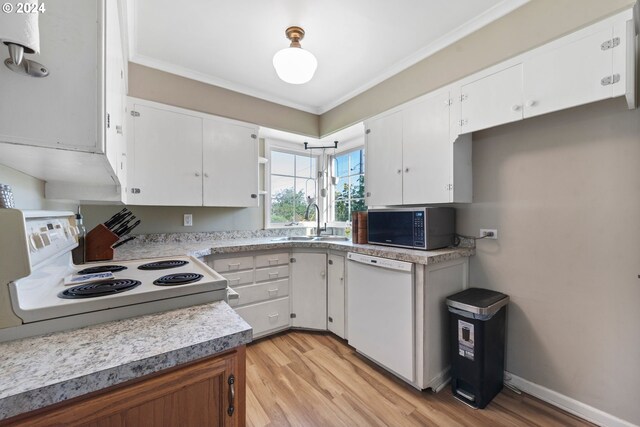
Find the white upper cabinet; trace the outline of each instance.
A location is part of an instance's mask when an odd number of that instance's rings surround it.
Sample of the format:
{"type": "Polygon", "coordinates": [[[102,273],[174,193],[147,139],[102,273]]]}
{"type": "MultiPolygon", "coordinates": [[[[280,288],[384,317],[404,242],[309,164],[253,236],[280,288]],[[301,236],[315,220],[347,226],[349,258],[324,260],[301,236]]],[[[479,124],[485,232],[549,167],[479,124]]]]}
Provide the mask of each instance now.
{"type": "Polygon", "coordinates": [[[403,164],[403,183],[402,200],[403,204],[440,203],[450,202],[450,173],[451,163],[449,159],[451,155],[452,145],[449,139],[450,117],[449,92],[443,92],[435,96],[428,97],[420,102],[410,106],[402,111],[403,119],[403,137],[402,142],[403,164]]]}
{"type": "Polygon", "coordinates": [[[402,193],[403,185],[402,170],[403,164],[402,153],[403,121],[401,112],[396,112],[365,122],[366,129],[365,156],[366,165],[365,182],[365,203],[370,206],[393,205],[402,204],[402,193]]]}
{"type": "Polygon", "coordinates": [[[104,153],[103,140],[100,134],[103,109],[100,105],[103,99],[101,66],[104,52],[101,42],[103,9],[103,3],[98,1],[76,0],[52,0],[46,2],[46,12],[39,15],[40,47],[41,53],[37,55],[26,55],[25,58],[34,59],[48,68],[49,76],[42,78],[26,77],[13,72],[3,66],[0,75],[3,101],[0,105],[0,116],[2,120],[0,128],[0,141],[104,153]]]}
{"type": "Polygon", "coordinates": [[[17,74],[4,67],[0,67],[0,90],[5,101],[0,104],[0,163],[46,181],[46,198],[80,200],[85,202],[98,201],[122,202],[124,189],[125,165],[124,111],[126,86],[124,69],[125,65],[118,2],[98,0],[52,0],[46,2],[46,12],[39,15],[40,55],[25,55],[25,58],[40,62],[49,69],[49,76],[42,78],[32,78],[17,74]]]}
{"type": "Polygon", "coordinates": [[[612,97],[614,85],[620,85],[620,74],[618,71],[615,84],[613,79],[614,73],[612,69],[614,49],[619,49],[619,45],[613,46],[613,32],[611,27],[597,32],[526,59],[523,64],[523,80],[524,118],[530,117],[612,97]],[[607,47],[607,43],[611,43],[611,47],[607,47]]]}
{"type": "Polygon", "coordinates": [[[131,114],[128,143],[128,185],[130,189],[127,200],[128,204],[170,206],[214,206],[245,207],[258,206],[258,146],[256,126],[144,100],[132,100],[130,104],[131,114]]]}
{"type": "Polygon", "coordinates": [[[460,110],[460,128],[462,133],[472,132],[523,119],[522,96],[522,65],[519,64],[466,84],[461,87],[460,110]]]}
{"type": "Polygon", "coordinates": [[[208,206],[254,207],[259,206],[258,191],[258,150],[257,127],[226,122],[210,119],[204,119],[203,169],[203,205],[208,206]]]}
{"type": "Polygon", "coordinates": [[[636,37],[630,10],[540,47],[466,78],[458,83],[461,92],[459,130],[462,134],[484,129],[539,115],[618,96],[626,96],[629,108],[636,108],[636,37]]]}
{"type": "Polygon", "coordinates": [[[368,206],[385,206],[459,202],[471,202],[471,142],[469,136],[455,137],[451,132],[451,102],[449,91],[440,91],[428,95],[402,107],[397,111],[367,121],[366,148],[365,201],[368,206]]]}
{"type": "Polygon", "coordinates": [[[115,172],[122,187],[126,186],[126,147],[125,128],[126,116],[125,112],[126,106],[126,86],[124,69],[126,65],[122,49],[121,29],[119,20],[118,1],[107,1],[106,6],[105,29],[106,27],[105,75],[106,82],[105,86],[106,130],[106,152],[108,160],[115,172]]]}
{"type": "Polygon", "coordinates": [[[129,147],[129,181],[131,190],[128,196],[128,203],[135,205],[159,205],[192,206],[202,205],[202,118],[138,104],[133,104],[133,111],[136,117],[132,122],[131,137],[129,147]]]}

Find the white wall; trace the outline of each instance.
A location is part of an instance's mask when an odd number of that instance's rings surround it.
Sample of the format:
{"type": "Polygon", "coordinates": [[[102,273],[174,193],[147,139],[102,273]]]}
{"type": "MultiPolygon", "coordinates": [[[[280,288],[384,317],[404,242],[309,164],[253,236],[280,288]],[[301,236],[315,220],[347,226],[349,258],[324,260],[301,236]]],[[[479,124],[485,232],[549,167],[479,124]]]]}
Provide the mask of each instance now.
{"type": "Polygon", "coordinates": [[[640,110],[627,111],[622,98],[598,103],[487,130],[473,135],[474,203],[458,208],[458,231],[462,234],[478,234],[480,228],[498,228],[499,241],[478,240],[476,256],[471,258],[471,282],[473,286],[491,288],[510,295],[507,341],[507,370],[516,375],[636,424],[640,424],[640,307],[640,110]]]}

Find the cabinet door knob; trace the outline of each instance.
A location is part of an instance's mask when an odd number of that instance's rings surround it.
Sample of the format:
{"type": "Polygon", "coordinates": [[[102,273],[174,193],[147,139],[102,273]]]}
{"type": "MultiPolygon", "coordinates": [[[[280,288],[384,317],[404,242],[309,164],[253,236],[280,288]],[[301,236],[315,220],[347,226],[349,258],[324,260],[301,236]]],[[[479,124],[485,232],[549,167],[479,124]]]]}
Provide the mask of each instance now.
{"type": "Polygon", "coordinates": [[[512,107],[512,110],[515,112],[519,111],[521,108],[521,106],[516,104],[517,105],[513,105],[512,107]]]}
{"type": "Polygon", "coordinates": [[[397,173],[400,174],[402,173],[402,169],[397,169],[397,173]]]}
{"type": "Polygon", "coordinates": [[[528,107],[532,107],[536,105],[537,103],[537,102],[533,100],[530,100],[526,102],[526,106],[528,107]]]}
{"type": "Polygon", "coordinates": [[[366,197],[370,197],[371,195],[371,193],[370,192],[366,192],[366,197]]]}
{"type": "Polygon", "coordinates": [[[208,173],[204,173],[204,177],[207,178],[209,177],[208,173]]]}
{"type": "Polygon", "coordinates": [[[198,177],[200,177],[200,173],[199,172],[195,172],[195,176],[198,177]]]}
{"type": "Polygon", "coordinates": [[[253,193],[252,195],[251,193],[251,198],[255,199],[256,197],[257,199],[257,194],[253,193]]]}
{"type": "Polygon", "coordinates": [[[407,168],[409,167],[405,168],[405,172],[408,173],[409,172],[409,168],[407,168]]]}

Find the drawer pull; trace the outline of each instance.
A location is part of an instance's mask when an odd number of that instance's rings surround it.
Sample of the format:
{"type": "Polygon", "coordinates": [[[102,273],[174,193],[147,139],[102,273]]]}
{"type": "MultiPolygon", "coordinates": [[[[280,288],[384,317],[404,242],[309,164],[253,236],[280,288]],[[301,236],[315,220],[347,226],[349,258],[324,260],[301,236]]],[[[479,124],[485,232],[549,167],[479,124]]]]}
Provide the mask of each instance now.
{"type": "Polygon", "coordinates": [[[277,259],[269,259],[268,261],[269,265],[278,264],[279,260],[279,259],[275,258],[277,259]]]}
{"type": "Polygon", "coordinates": [[[238,270],[241,264],[239,263],[230,263],[229,262],[228,267],[230,270],[234,269],[238,270]]]}
{"type": "Polygon", "coordinates": [[[271,314],[267,316],[270,319],[268,320],[277,319],[279,317],[279,313],[273,313],[275,314],[271,314]]]}
{"type": "Polygon", "coordinates": [[[277,288],[273,289],[268,289],[268,291],[267,291],[270,297],[274,294],[277,295],[279,289],[277,288]]]}
{"type": "Polygon", "coordinates": [[[280,276],[279,275],[279,272],[269,272],[268,274],[269,278],[276,277],[280,276]]]}

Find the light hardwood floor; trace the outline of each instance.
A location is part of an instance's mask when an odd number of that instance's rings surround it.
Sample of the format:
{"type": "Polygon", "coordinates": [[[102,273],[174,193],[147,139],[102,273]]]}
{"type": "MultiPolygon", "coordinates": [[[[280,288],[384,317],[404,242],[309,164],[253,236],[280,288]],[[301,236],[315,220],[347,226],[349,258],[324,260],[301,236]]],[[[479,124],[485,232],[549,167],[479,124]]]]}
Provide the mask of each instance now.
{"type": "Polygon", "coordinates": [[[475,410],[453,399],[449,386],[436,395],[430,391],[421,392],[407,385],[360,356],[342,340],[330,334],[294,331],[259,340],[247,347],[247,426],[323,426],[368,426],[588,426],[592,425],[528,395],[520,395],[505,389],[483,410],[475,410]]]}

